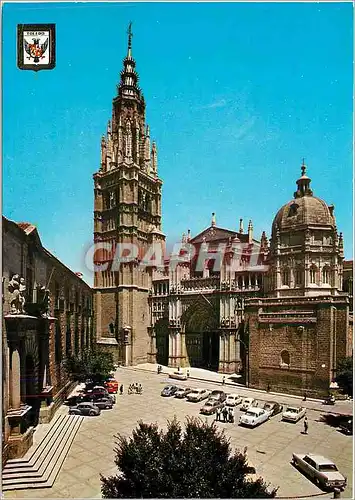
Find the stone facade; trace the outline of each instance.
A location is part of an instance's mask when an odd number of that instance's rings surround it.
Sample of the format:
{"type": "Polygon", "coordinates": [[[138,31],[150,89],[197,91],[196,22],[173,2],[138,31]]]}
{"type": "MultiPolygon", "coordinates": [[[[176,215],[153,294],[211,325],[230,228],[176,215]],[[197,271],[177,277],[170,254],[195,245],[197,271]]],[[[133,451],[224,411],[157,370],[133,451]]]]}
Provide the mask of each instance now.
{"type": "Polygon", "coordinates": [[[71,271],[42,246],[36,227],[28,223],[16,223],[3,217],[3,276],[2,280],[3,294],[3,442],[5,459],[22,456],[26,452],[32,441],[33,426],[38,422],[49,422],[70,389],[70,383],[65,373],[63,363],[66,356],[71,352],[78,352],[92,344],[92,290],[81,278],[71,271]],[[23,278],[24,288],[23,295],[25,302],[23,311],[15,310],[13,297],[17,295],[12,284],[16,282],[16,276],[23,278]]]}
{"type": "Polygon", "coordinates": [[[194,257],[177,262],[172,255],[165,263],[164,269],[156,270],[153,275],[153,284],[149,299],[151,315],[152,354],[156,353],[157,362],[176,367],[200,366],[226,373],[245,373],[244,302],[248,298],[260,295],[263,287],[263,278],[267,268],[263,263],[268,249],[266,237],[264,232],[260,241],[253,238],[253,230],[251,220],[248,226],[248,232],[244,233],[242,219],[237,232],[217,227],[215,214],[212,214],[211,226],[192,238],[190,232],[182,237],[181,253],[186,255],[190,252],[194,257]]]}
{"type": "Polygon", "coordinates": [[[348,293],[343,292],[343,281],[346,277],[344,290],[352,293],[352,263],[343,276],[343,238],[336,228],[334,208],[313,195],[304,163],[293,199],[279,210],[272,225],[270,245],[264,231],[259,241],[253,237],[253,225],[250,220],[246,233],[241,218],[238,231],[218,227],[213,213],[210,226],[194,237],[184,233],[178,251],[154,264],[142,266],[145,253],[155,245],[159,245],[159,252],[163,254],[165,238],[161,231],[161,181],[157,174],[157,147],[150,144],[150,131],[145,122],[145,103],[140,89],[131,47],[131,33],[129,33],[128,50],[113,106],[112,117],[101,143],[101,165],[94,177],[95,205],[94,209],[95,273],[95,321],[98,343],[114,354],[116,362],[128,365],[146,361],[177,367],[197,366],[242,375],[245,383],[264,388],[266,383],[283,390],[325,392],[334,376],[336,361],[343,355],[351,353],[352,308],[349,315],[348,293]],[[132,247],[137,250],[132,259],[132,247]]]}

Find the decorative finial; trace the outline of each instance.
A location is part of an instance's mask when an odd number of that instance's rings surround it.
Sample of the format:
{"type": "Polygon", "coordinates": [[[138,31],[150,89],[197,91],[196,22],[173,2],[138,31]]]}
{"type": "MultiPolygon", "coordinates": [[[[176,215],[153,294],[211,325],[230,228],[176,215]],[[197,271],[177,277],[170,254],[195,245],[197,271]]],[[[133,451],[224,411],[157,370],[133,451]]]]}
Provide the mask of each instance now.
{"type": "Polygon", "coordinates": [[[214,212],[212,213],[211,226],[214,227],[216,226],[216,217],[214,212]]]}
{"type": "Polygon", "coordinates": [[[243,223],[243,219],[241,218],[240,217],[239,226],[239,233],[241,233],[241,235],[244,231],[243,223]]]}
{"type": "Polygon", "coordinates": [[[305,158],[303,158],[302,161],[301,172],[303,177],[305,175],[306,171],[305,158]]]}

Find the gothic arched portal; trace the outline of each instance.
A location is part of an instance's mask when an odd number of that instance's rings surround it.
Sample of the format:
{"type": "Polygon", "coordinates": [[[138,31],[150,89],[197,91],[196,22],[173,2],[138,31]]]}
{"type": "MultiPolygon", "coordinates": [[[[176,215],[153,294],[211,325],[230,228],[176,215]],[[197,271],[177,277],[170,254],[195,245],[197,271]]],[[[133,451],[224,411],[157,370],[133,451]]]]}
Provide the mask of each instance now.
{"type": "Polygon", "coordinates": [[[186,308],[181,317],[181,321],[184,326],[185,333],[186,351],[190,366],[205,368],[218,371],[219,361],[219,301],[209,297],[201,296],[186,308]]]}
{"type": "Polygon", "coordinates": [[[157,359],[157,363],[166,366],[168,365],[169,353],[169,323],[168,318],[160,318],[154,326],[156,338],[157,359]]]}

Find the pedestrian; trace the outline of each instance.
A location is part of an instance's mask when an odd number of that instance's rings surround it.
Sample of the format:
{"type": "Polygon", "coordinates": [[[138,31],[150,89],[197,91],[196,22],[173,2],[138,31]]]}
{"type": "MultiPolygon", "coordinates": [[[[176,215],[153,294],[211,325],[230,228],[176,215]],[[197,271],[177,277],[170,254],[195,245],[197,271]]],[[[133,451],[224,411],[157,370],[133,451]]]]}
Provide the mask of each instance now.
{"type": "Polygon", "coordinates": [[[305,417],[304,424],[304,434],[308,434],[308,421],[307,417],[305,417]]]}
{"type": "Polygon", "coordinates": [[[219,408],[217,408],[216,413],[216,421],[220,421],[220,415],[221,409],[219,408]]]}
{"type": "Polygon", "coordinates": [[[222,385],[225,385],[225,376],[223,376],[222,383],[222,385]]]}
{"type": "Polygon", "coordinates": [[[121,384],[120,389],[120,395],[122,395],[124,391],[124,387],[123,384],[121,384]]]}
{"type": "Polygon", "coordinates": [[[188,368],[187,370],[187,378],[189,378],[190,374],[190,372],[188,368]]]}
{"type": "Polygon", "coordinates": [[[178,372],[180,372],[180,366],[178,366],[178,372]]]}
{"type": "Polygon", "coordinates": [[[230,407],[229,410],[229,423],[234,423],[234,411],[232,407],[230,407]]]}
{"type": "Polygon", "coordinates": [[[268,382],[267,389],[268,394],[269,393],[271,388],[269,383],[268,382]]]}
{"type": "Polygon", "coordinates": [[[228,420],[228,411],[226,407],[224,407],[223,410],[223,421],[226,423],[228,420]]]}
{"type": "Polygon", "coordinates": [[[306,401],[307,397],[306,391],[304,394],[303,401],[306,401]]]}

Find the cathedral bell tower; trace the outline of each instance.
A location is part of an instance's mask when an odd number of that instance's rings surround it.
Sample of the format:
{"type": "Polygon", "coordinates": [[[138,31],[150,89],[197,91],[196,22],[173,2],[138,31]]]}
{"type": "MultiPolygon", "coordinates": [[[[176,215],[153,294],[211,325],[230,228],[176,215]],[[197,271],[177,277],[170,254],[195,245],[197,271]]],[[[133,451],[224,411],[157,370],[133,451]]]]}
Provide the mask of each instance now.
{"type": "Polygon", "coordinates": [[[98,344],[114,353],[115,361],[127,365],[156,360],[150,354],[148,293],[151,287],[153,266],[143,264],[144,257],[158,255],[151,249],[159,247],[164,252],[165,237],[161,231],[161,195],[162,181],[158,178],[157,165],[157,148],[155,143],[151,143],[150,130],[145,121],[145,101],[139,86],[135,60],[132,55],[132,32],[130,23],[128,30],[128,47],[112,107],[112,119],[108,122],[106,135],[101,138],[101,159],[99,171],[94,174],[94,234],[95,252],[94,256],[95,272],[94,286],[95,292],[95,313],[96,335],[98,344]]]}

